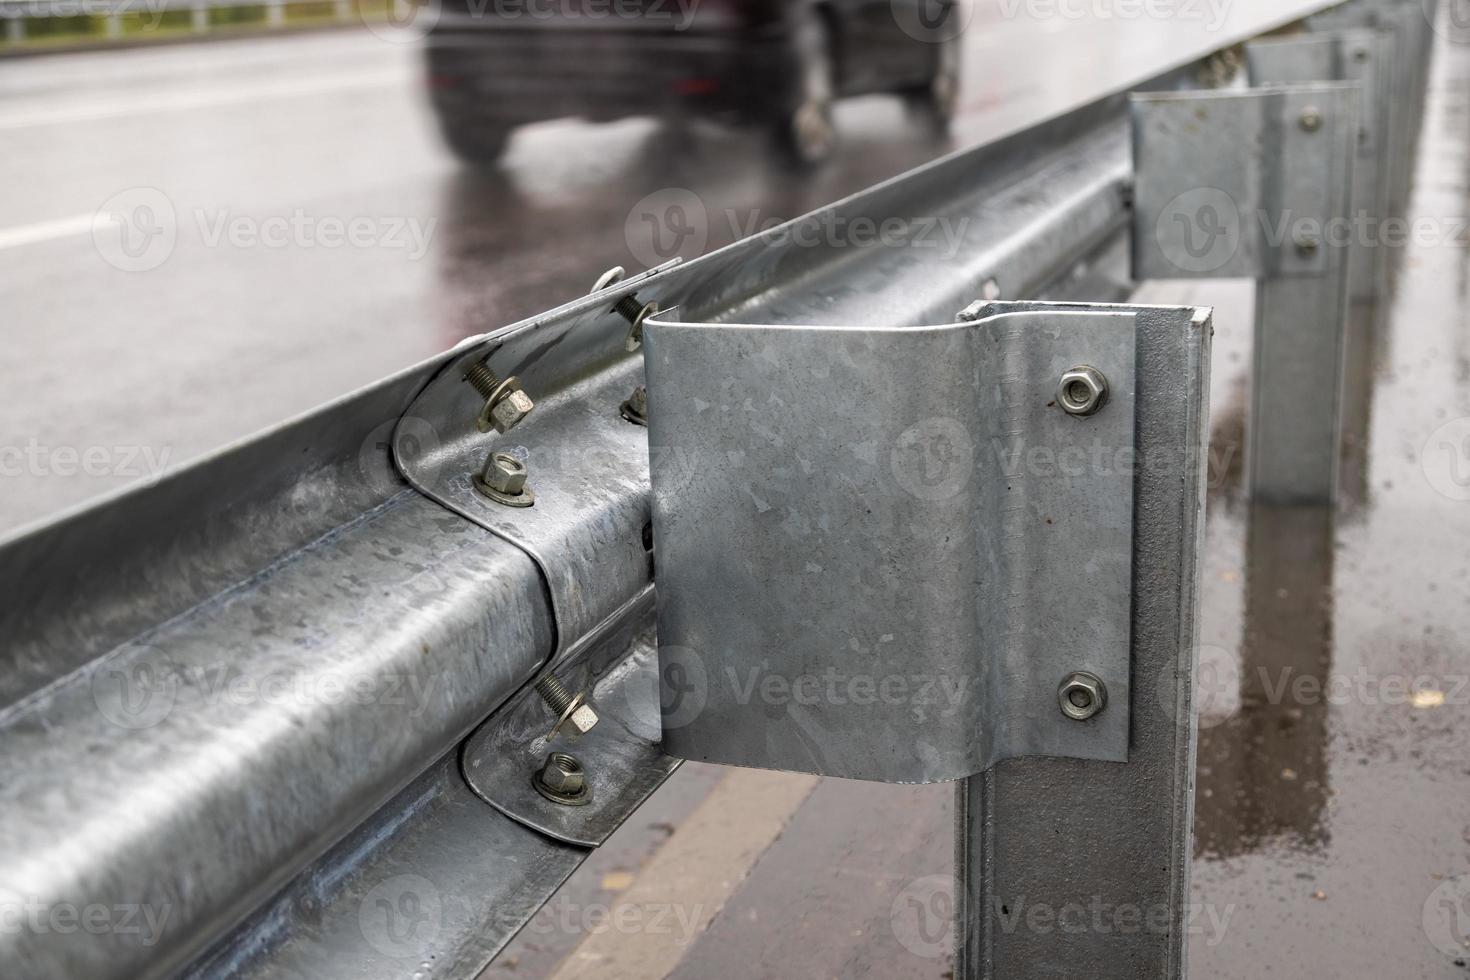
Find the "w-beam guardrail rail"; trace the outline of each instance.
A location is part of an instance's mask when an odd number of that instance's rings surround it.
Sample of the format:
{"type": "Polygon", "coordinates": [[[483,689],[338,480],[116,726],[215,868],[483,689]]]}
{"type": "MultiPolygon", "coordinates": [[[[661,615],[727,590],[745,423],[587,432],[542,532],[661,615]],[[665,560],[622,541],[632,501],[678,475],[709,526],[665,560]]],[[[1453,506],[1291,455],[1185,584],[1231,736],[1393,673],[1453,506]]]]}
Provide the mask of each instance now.
{"type": "Polygon", "coordinates": [[[1195,618],[1211,329],[1209,311],[1127,305],[1137,278],[1231,274],[1260,281],[1254,411],[1274,421],[1251,429],[1252,488],[1259,496],[1324,500],[1332,495],[1345,307],[1379,287],[1377,258],[1358,259],[1324,239],[1273,239],[1261,230],[1288,212],[1320,221],[1403,202],[1429,34],[1418,0],[1353,0],[1239,53],[1240,37],[1141,85],[918,170],[694,261],[601,280],[591,295],[458,348],[158,481],[23,533],[0,546],[4,667],[0,676],[0,884],[29,904],[168,910],[153,930],[0,931],[0,959],[28,977],[264,977],[475,976],[570,874],[685,757],[884,781],[958,780],[959,977],[1182,977],[1193,795],[1195,618]],[[817,700],[775,713],[730,689],[730,669],[756,664],[779,676],[921,674],[973,682],[974,697],[928,714],[817,700]],[[1111,906],[1167,911],[1145,930],[1046,934],[1005,927],[998,895],[1063,906],[1081,892],[1111,906]],[[959,251],[816,245],[800,224],[945,219],[965,235],[959,251]],[[1034,472],[1004,462],[1033,448],[1136,459],[1133,467],[1034,472]],[[574,736],[578,765],[547,753],[574,736]],[[221,689],[276,691],[219,704],[221,689]]]}

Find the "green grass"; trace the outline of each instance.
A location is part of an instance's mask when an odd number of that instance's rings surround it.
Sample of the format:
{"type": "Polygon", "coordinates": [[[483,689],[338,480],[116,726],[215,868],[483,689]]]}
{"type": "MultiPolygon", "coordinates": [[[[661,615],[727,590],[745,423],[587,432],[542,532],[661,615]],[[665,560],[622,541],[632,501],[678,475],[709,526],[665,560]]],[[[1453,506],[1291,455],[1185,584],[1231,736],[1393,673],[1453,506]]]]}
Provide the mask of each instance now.
{"type": "MultiPolygon", "coordinates": [[[[144,11],[127,13],[119,17],[117,34],[109,34],[108,17],[82,16],[51,18],[24,18],[25,37],[17,42],[6,32],[0,32],[0,55],[73,46],[100,46],[121,41],[133,42],[175,39],[195,35],[192,10],[183,9],[156,13],[144,11]]],[[[278,28],[269,23],[269,7],[265,4],[207,9],[207,29],[202,34],[214,35],[356,23],[360,17],[369,20],[384,19],[388,0],[350,0],[351,13],[345,18],[338,18],[336,4],[330,0],[289,4],[283,8],[283,18],[278,28]]]]}

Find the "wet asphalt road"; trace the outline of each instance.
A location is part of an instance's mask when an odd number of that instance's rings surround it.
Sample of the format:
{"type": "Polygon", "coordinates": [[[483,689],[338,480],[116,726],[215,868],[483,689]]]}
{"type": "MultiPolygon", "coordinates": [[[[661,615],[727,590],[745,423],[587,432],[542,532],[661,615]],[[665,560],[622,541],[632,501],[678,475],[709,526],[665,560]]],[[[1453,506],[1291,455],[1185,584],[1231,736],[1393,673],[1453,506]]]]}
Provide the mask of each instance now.
{"type": "Polygon", "coordinates": [[[795,178],[771,159],[759,134],[701,126],[675,133],[639,117],[602,126],[560,121],[524,129],[499,173],[464,173],[443,149],[422,91],[419,48],[356,31],[0,61],[0,317],[7,342],[0,351],[0,385],[5,407],[0,443],[6,475],[0,532],[142,478],[293,416],[475,334],[550,308],[586,291],[613,264],[636,269],[680,251],[691,256],[775,220],[790,218],[960,146],[976,142],[1218,45],[1223,30],[1311,4],[1257,0],[1226,5],[1218,22],[1211,5],[1191,0],[1181,18],[1096,21],[1026,15],[1027,6],[980,2],[967,33],[963,107],[951,141],[935,142],[888,98],[867,98],[841,107],[844,150],[835,164],[814,177],[795,178]],[[639,200],[676,189],[694,192],[707,215],[701,235],[659,239],[635,215],[639,200]],[[118,227],[93,228],[99,209],[134,215],[154,236],[131,256],[118,227]],[[332,246],[330,232],[365,221],[358,245],[332,246]]]}
{"type": "MultiPolygon", "coordinates": [[[[462,173],[440,146],[419,90],[416,51],[366,35],[339,33],[0,63],[0,390],[5,393],[0,445],[24,451],[22,469],[4,477],[0,532],[221,446],[484,330],[545,309],[583,291],[608,265],[644,266],[652,243],[629,219],[641,197],[679,187],[695,191],[707,208],[706,248],[766,219],[789,217],[944,152],[886,99],[868,99],[843,107],[844,155],[831,169],[799,181],[774,164],[751,135],[708,127],[672,134],[650,121],[547,124],[522,132],[500,174],[462,173]],[[293,217],[299,209],[312,220],[369,218],[379,238],[362,248],[232,243],[230,230],[293,217]],[[121,194],[177,231],[166,255],[129,256],[91,228],[96,209],[121,194]]],[[[1352,390],[1356,463],[1343,512],[1252,509],[1238,494],[1251,296],[1236,285],[1150,287],[1155,301],[1218,304],[1214,402],[1215,462],[1205,570],[1195,890],[1200,929],[1191,938],[1192,977],[1470,977],[1438,931],[1449,903],[1469,897],[1470,795],[1470,542],[1469,459],[1442,453],[1466,434],[1445,427],[1470,414],[1470,265],[1463,242],[1396,255],[1398,282],[1352,390]]],[[[830,780],[819,783],[766,852],[752,855],[724,911],[684,949],[677,977],[946,977],[951,961],[912,938],[942,927],[943,902],[912,923],[904,899],[916,881],[950,874],[952,788],[871,786],[830,780]]],[[[981,13],[968,35],[965,107],[952,142],[967,145],[1174,61],[1209,41],[1204,24],[988,17],[981,13]]],[[[1416,213],[1444,219],[1470,210],[1470,48],[1441,44],[1415,202],[1416,213]]],[[[724,773],[689,765],[564,890],[565,903],[611,903],[724,773]]],[[[554,928],[525,933],[492,976],[547,977],[587,930],[554,928]]],[[[1230,14],[1239,23],[1284,5],[1238,3],[1230,14]]]]}

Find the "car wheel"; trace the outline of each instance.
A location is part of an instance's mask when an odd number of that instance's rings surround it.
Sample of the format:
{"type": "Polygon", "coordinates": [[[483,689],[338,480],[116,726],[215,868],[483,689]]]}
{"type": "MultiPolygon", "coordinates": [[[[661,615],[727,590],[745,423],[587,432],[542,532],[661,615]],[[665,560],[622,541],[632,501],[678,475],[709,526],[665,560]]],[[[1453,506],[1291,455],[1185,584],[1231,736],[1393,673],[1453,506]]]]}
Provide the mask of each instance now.
{"type": "Polygon", "coordinates": [[[836,70],[831,31],[819,13],[812,11],[804,15],[795,33],[794,44],[800,72],[796,89],[796,105],[778,124],[777,134],[782,148],[793,162],[802,166],[815,166],[828,160],[836,150],[837,138],[834,111],[836,92],[836,70]]]}
{"type": "Polygon", "coordinates": [[[934,73],[929,83],[922,89],[910,94],[909,101],[911,108],[938,133],[942,134],[948,131],[956,112],[959,99],[961,50],[959,38],[954,38],[939,45],[935,60],[934,73]]]}
{"type": "Polygon", "coordinates": [[[492,167],[500,161],[509,143],[514,128],[506,124],[454,113],[441,113],[441,130],[450,149],[461,161],[472,166],[484,168],[492,167]]]}

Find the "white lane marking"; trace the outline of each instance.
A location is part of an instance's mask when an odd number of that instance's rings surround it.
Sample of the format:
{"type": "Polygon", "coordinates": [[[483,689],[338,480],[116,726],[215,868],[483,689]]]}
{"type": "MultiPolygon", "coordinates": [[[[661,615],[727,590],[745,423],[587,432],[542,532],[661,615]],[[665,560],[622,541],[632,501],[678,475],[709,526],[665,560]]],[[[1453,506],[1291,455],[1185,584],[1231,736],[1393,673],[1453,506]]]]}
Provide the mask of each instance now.
{"type": "Polygon", "coordinates": [[[392,71],[316,77],[283,83],[253,82],[246,88],[223,91],[178,91],[123,100],[95,101],[29,108],[21,111],[0,114],[0,131],[209,107],[239,105],[268,100],[403,84],[413,79],[413,72],[405,68],[392,71]]]}
{"type": "Polygon", "coordinates": [[[0,250],[90,233],[96,218],[96,211],[63,218],[13,227],[0,230],[0,250]]]}

